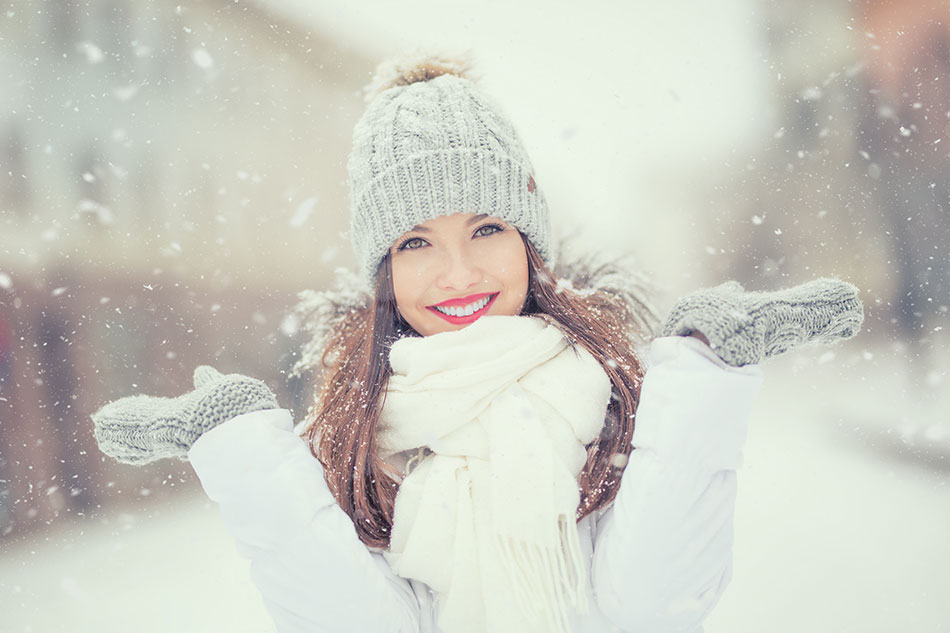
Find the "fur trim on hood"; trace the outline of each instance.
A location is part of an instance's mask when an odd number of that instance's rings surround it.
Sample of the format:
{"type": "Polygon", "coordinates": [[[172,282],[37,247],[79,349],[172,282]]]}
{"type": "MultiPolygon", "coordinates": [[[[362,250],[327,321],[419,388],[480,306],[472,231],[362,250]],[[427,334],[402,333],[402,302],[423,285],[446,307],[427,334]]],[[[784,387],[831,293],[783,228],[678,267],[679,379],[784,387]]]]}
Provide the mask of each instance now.
{"type": "MultiPolygon", "coordinates": [[[[628,324],[631,338],[635,346],[643,345],[653,339],[659,333],[659,318],[652,302],[657,293],[656,287],[642,271],[632,255],[607,261],[595,255],[571,256],[561,244],[559,262],[553,271],[559,288],[576,292],[581,295],[602,292],[615,296],[628,306],[634,320],[628,324]]],[[[299,301],[291,313],[291,318],[300,324],[304,339],[299,358],[292,369],[291,376],[296,378],[321,366],[323,354],[332,335],[344,318],[353,311],[364,308],[373,301],[372,294],[358,274],[346,269],[337,269],[333,288],[321,291],[307,290],[298,294],[299,301]]]]}

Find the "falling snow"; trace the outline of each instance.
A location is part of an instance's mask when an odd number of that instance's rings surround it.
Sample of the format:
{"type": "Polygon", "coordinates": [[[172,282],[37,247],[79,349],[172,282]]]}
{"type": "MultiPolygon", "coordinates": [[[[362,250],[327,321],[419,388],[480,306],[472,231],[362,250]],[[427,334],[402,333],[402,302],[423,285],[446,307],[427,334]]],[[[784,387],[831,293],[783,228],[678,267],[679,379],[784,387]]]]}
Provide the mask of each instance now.
{"type": "MultiPolygon", "coordinates": [[[[948,269],[947,64],[929,53],[925,38],[943,31],[912,26],[942,24],[916,2],[882,14],[875,3],[746,3],[731,13],[716,4],[695,3],[684,13],[661,5],[584,4],[567,10],[563,26],[540,1],[504,4],[505,24],[531,25],[521,38],[499,28],[494,5],[472,4],[452,20],[414,0],[365,8],[358,2],[331,0],[325,12],[306,1],[258,2],[230,1],[173,5],[94,0],[83,3],[11,3],[0,22],[0,59],[7,61],[0,149],[0,420],[16,438],[0,454],[0,628],[18,631],[142,630],[265,632],[274,630],[213,505],[201,493],[186,463],[131,469],[102,461],[89,430],[89,409],[121,394],[180,392],[198,362],[244,371],[280,385],[282,405],[303,411],[312,386],[283,384],[318,362],[324,336],[343,315],[369,301],[364,279],[334,269],[351,267],[344,170],[350,130],[359,113],[367,63],[400,44],[423,46],[440,36],[476,51],[492,94],[509,107],[535,163],[556,227],[596,252],[639,252],[661,308],[686,291],[729,278],[766,290],[824,274],[846,277],[859,285],[869,316],[859,340],[768,361],[741,472],[732,585],[704,628],[709,633],[751,630],[768,620],[780,631],[802,630],[819,619],[833,630],[940,631],[950,617],[940,593],[950,561],[946,542],[950,286],[948,269]],[[842,609],[840,586],[858,597],[842,609]]],[[[575,290],[558,278],[558,292],[575,290]]]]}
{"type": "Polygon", "coordinates": [[[207,50],[201,48],[193,50],[192,57],[195,64],[200,68],[207,70],[213,68],[215,63],[213,58],[207,50]]]}

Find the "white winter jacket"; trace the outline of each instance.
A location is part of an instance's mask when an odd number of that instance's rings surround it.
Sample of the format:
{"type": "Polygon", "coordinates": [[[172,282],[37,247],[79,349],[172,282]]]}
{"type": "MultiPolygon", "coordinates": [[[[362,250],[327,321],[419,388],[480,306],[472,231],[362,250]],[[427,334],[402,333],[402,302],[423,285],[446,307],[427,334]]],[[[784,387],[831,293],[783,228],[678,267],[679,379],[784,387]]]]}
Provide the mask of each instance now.
{"type": "MultiPolygon", "coordinates": [[[[750,410],[762,382],[759,367],[729,368],[696,338],[670,337],[655,339],[650,346],[631,453],[617,497],[610,507],[586,517],[577,525],[589,565],[589,613],[574,617],[574,633],[657,633],[698,631],[730,580],[736,481],[750,410]]],[[[350,519],[335,502],[326,485],[321,466],[295,431],[290,411],[279,409],[243,414],[204,434],[193,446],[188,456],[208,496],[219,504],[226,525],[237,540],[239,551],[251,560],[251,574],[280,633],[438,633],[433,593],[424,585],[395,575],[379,553],[368,549],[358,538],[350,519]]]]}

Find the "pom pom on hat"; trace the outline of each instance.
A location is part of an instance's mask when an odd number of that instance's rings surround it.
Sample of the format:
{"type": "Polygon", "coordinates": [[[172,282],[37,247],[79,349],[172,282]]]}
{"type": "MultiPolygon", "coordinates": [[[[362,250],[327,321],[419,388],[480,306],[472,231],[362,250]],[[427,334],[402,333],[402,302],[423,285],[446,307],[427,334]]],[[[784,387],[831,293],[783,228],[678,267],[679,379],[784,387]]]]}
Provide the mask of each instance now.
{"type": "Polygon", "coordinates": [[[469,53],[439,54],[416,52],[382,62],[377,67],[373,79],[363,88],[364,100],[368,103],[381,93],[392,88],[430,80],[443,75],[451,75],[474,82],[473,62],[469,53]]]}

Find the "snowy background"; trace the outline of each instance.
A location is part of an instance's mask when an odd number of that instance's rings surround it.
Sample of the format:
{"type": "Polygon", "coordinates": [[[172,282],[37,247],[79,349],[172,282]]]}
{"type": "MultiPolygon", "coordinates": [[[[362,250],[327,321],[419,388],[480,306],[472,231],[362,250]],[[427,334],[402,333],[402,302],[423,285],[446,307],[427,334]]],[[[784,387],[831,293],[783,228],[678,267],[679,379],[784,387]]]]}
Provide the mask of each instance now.
{"type": "Polygon", "coordinates": [[[582,247],[635,254],[657,283],[661,309],[681,293],[732,277],[759,290],[837,274],[860,286],[869,317],[860,337],[832,349],[808,349],[769,362],[740,477],[734,581],[706,626],[707,631],[950,631],[950,420],[949,257],[950,14],[942,1],[729,2],[484,1],[474,6],[426,1],[47,1],[0,4],[0,297],[0,633],[116,630],[269,632],[273,629],[228,535],[185,463],[130,468],[104,461],[96,449],[87,415],[109,399],[137,392],[173,395],[186,389],[191,368],[202,361],[266,378],[299,415],[305,410],[307,386],[283,380],[299,340],[296,322],[284,317],[298,290],[325,285],[334,266],[352,263],[346,238],[345,160],[351,127],[363,108],[359,93],[378,61],[397,52],[432,47],[473,52],[485,88],[504,105],[524,137],[561,234],[577,234],[582,247]]]}

